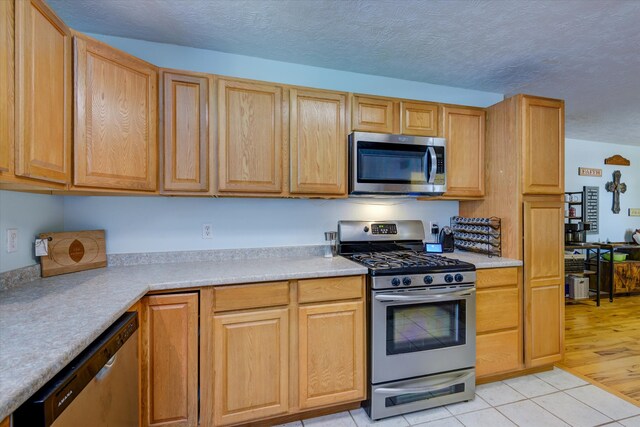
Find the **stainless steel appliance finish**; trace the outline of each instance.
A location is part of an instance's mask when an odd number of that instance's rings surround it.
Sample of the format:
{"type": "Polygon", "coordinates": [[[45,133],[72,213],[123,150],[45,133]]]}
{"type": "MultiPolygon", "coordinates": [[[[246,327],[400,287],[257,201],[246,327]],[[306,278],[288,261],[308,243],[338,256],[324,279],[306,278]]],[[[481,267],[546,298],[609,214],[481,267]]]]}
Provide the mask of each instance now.
{"type": "Polygon", "coordinates": [[[370,394],[364,408],[373,420],[473,398],[475,389],[476,324],[475,265],[423,252],[424,229],[421,221],[340,221],[338,227],[338,253],[368,267],[369,271],[368,281],[370,306],[369,339],[369,380],[370,394]]]}
{"type": "Polygon", "coordinates": [[[14,427],[87,427],[129,427],[138,425],[138,322],[137,313],[131,312],[123,315],[74,360],[35,394],[14,413],[14,427]]]}
{"type": "Polygon", "coordinates": [[[419,288],[378,291],[372,292],[371,303],[371,314],[372,330],[370,348],[372,356],[372,372],[371,379],[373,384],[473,367],[475,363],[475,316],[475,285],[471,283],[461,285],[424,287],[419,288]]]}
{"type": "Polygon", "coordinates": [[[413,196],[424,195],[440,195],[446,191],[446,139],[438,138],[359,132],[353,132],[349,137],[349,193],[354,196],[387,195],[413,196]]]}

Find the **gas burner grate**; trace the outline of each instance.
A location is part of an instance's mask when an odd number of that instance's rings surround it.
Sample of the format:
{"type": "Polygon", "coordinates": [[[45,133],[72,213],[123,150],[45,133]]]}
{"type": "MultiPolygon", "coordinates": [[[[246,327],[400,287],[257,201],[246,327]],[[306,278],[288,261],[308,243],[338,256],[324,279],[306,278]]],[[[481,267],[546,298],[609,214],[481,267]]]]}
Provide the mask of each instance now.
{"type": "Polygon", "coordinates": [[[452,266],[460,264],[460,260],[446,258],[442,256],[422,253],[414,251],[390,251],[388,252],[379,252],[361,253],[352,255],[351,259],[373,269],[380,270],[396,268],[421,267],[433,267],[452,266]]]}

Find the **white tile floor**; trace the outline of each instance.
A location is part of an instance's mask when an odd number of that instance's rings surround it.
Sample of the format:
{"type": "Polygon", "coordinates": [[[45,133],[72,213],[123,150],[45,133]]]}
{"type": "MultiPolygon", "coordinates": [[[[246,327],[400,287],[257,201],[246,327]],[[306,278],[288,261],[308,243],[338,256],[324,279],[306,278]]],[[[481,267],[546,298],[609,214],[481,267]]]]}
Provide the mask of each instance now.
{"type": "Polygon", "coordinates": [[[500,427],[504,426],[539,427],[587,427],[604,425],[611,426],[640,427],[640,407],[632,404],[612,394],[606,392],[561,369],[553,368],[555,370],[478,386],[475,400],[390,418],[373,423],[362,409],[325,416],[283,425],[289,427],[313,426],[318,427],[363,427],[367,426],[388,427],[401,427],[418,425],[428,427],[500,427]]]}

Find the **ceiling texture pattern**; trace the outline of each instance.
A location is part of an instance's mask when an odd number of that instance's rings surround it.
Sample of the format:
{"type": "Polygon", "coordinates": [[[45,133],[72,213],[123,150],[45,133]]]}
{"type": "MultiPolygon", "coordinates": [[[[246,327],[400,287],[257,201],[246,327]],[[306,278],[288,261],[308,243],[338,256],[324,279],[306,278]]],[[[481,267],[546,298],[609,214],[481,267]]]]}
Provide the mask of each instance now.
{"type": "Polygon", "coordinates": [[[48,0],[54,9],[72,27],[81,31],[201,48],[321,67],[505,94],[526,93],[566,99],[566,137],[615,143],[640,145],[640,0],[272,0],[48,0]]]}

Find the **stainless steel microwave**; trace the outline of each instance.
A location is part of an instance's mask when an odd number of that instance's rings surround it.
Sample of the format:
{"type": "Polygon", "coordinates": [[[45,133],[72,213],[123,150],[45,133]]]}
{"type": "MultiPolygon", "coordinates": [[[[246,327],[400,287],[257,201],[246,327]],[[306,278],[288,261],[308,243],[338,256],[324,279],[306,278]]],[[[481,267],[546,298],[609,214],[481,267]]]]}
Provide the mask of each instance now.
{"type": "Polygon", "coordinates": [[[446,190],[446,139],[438,138],[359,132],[353,132],[349,137],[349,193],[354,196],[377,195],[400,195],[409,196],[432,195],[442,195],[446,190]]]}

